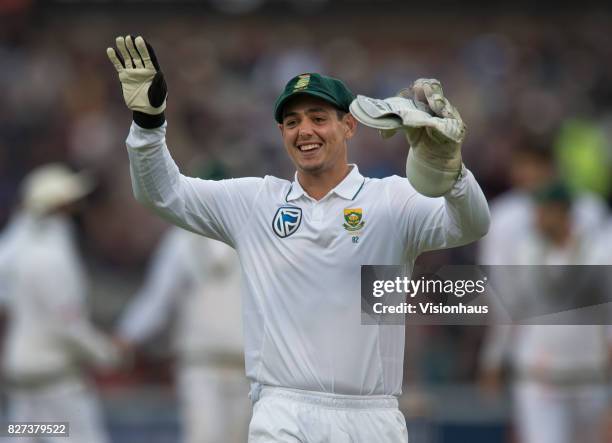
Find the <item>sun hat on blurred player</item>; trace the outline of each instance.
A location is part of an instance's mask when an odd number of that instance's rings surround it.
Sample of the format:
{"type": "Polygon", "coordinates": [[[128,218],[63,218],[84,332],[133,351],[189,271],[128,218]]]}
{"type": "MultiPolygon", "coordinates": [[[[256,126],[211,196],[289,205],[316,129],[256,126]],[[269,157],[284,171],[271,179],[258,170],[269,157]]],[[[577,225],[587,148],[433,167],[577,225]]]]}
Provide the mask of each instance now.
{"type": "Polygon", "coordinates": [[[61,206],[77,201],[91,192],[94,187],[94,179],[85,172],[73,172],[66,165],[59,163],[50,163],[39,167],[30,172],[25,178],[22,185],[22,191],[23,207],[26,211],[36,215],[43,215],[61,206]]]}

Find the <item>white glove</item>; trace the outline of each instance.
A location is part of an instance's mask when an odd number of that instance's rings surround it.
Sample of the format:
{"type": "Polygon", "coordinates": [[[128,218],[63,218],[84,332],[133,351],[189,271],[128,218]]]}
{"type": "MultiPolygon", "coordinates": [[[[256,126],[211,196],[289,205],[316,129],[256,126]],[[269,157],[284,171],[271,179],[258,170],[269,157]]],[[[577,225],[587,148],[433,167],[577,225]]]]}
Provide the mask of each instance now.
{"type": "Polygon", "coordinates": [[[410,113],[410,119],[425,121],[432,115],[428,107],[419,102],[415,102],[410,98],[397,96],[388,98],[383,100],[371,98],[358,94],[349,107],[350,111],[357,120],[367,126],[379,129],[386,134],[385,138],[394,134],[396,130],[403,127],[403,118],[407,118],[410,113]]]}
{"type": "Polygon", "coordinates": [[[399,96],[380,100],[359,96],[351,105],[351,111],[357,120],[368,126],[379,129],[384,139],[390,137],[399,129],[403,130],[411,147],[406,164],[406,176],[416,190],[421,194],[432,197],[441,196],[450,190],[460,175],[462,165],[460,148],[465,136],[465,126],[458,112],[445,98],[439,81],[434,79],[417,79],[410,88],[400,91],[399,96]]]}
{"type": "Polygon", "coordinates": [[[121,60],[113,48],[107,48],[107,55],[117,70],[122,87],[125,102],[129,109],[146,114],[155,115],[162,114],[166,107],[167,90],[164,78],[152,48],[139,36],[133,40],[131,36],[121,37],[116,37],[116,46],[120,54],[121,60]]]}

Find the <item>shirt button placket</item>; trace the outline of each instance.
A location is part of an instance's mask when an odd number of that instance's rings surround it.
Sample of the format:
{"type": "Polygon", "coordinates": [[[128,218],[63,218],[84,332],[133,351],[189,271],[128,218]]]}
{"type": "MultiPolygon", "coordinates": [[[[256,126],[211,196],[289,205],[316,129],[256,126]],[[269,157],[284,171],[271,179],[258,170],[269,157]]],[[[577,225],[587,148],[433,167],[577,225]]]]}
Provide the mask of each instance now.
{"type": "Polygon", "coordinates": [[[315,222],[319,222],[322,220],[323,216],[323,209],[321,204],[319,203],[315,203],[312,210],[312,221],[315,222]]]}

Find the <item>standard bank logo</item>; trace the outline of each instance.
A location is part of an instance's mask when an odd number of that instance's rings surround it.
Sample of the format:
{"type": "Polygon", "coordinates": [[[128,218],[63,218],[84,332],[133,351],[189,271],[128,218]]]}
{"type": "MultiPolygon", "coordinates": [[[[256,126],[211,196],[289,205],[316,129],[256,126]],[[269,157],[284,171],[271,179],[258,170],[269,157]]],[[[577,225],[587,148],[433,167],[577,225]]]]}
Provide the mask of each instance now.
{"type": "Polygon", "coordinates": [[[286,238],[296,232],[300,225],[302,218],[302,212],[301,208],[290,206],[283,206],[278,209],[275,215],[272,223],[274,232],[281,238],[286,238]]]}

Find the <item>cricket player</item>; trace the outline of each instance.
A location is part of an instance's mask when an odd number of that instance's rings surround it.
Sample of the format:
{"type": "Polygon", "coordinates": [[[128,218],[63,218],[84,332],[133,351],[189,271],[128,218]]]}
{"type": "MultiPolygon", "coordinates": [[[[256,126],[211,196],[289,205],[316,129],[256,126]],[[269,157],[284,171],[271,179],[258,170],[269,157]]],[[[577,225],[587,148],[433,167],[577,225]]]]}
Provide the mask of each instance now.
{"type": "Polygon", "coordinates": [[[348,110],[355,98],[342,81],[312,72],[291,78],[277,99],[273,112],[285,149],[297,170],[293,182],[271,176],[209,181],[182,176],[171,157],[165,141],[166,85],[153,51],[141,37],[117,37],[116,49],[108,48],[107,53],[119,75],[126,104],[133,112],[134,121],[127,142],[135,198],[161,216],[182,228],[225,242],[238,251],[244,281],[243,310],[246,373],[251,383],[250,397],[254,405],[249,431],[249,442],[381,442],[407,442],[406,422],[396,402],[402,387],[404,328],[400,326],[360,325],[360,265],[412,264],[422,251],[462,245],[477,240],[487,232],[489,221],[487,201],[472,174],[462,165],[460,149],[466,126],[443,94],[439,81],[420,79],[412,85],[413,100],[397,97],[384,102],[362,97],[355,108],[364,121],[390,135],[393,130],[405,133],[412,147],[407,160],[407,179],[395,176],[379,180],[361,176],[357,165],[347,164],[347,144],[356,131],[357,121],[348,110]],[[393,116],[376,111],[389,108],[393,116]]]}
{"type": "Polygon", "coordinates": [[[240,297],[240,265],[235,251],[225,244],[173,226],[163,237],[150,266],[145,282],[120,319],[118,335],[122,341],[132,347],[143,344],[171,325],[174,351],[178,358],[177,381],[183,421],[185,443],[241,443],[245,442],[251,409],[247,396],[249,385],[244,375],[244,365],[240,297]]]}
{"type": "MultiPolygon", "coordinates": [[[[493,392],[500,383],[501,368],[505,364],[509,364],[513,377],[514,416],[520,441],[526,443],[562,443],[579,442],[598,443],[603,442],[602,432],[608,402],[607,377],[609,369],[610,327],[605,325],[572,325],[530,324],[526,325],[498,325],[491,329],[482,351],[483,386],[493,392]]],[[[598,230],[583,230],[575,214],[575,200],[562,182],[554,181],[543,185],[533,193],[533,224],[520,235],[513,238],[515,246],[499,253],[504,265],[581,265],[593,263],[594,244],[601,241],[598,230]]],[[[514,293],[503,293],[525,306],[531,303],[530,296],[558,303],[564,301],[563,286],[553,284],[559,273],[538,270],[524,274],[526,281],[521,282],[523,289],[514,293]]]]}
{"type": "MultiPolygon", "coordinates": [[[[490,206],[491,224],[488,234],[479,242],[478,257],[479,263],[485,265],[501,265],[508,264],[508,252],[514,250],[515,241],[533,232],[535,221],[535,205],[532,193],[551,182],[556,174],[553,152],[548,146],[530,141],[517,146],[513,153],[509,166],[509,175],[512,188],[492,201],[490,206]]],[[[600,230],[609,214],[606,203],[594,194],[584,192],[574,196],[571,207],[573,229],[582,232],[594,232],[600,230]]]]}
{"type": "MultiPolygon", "coordinates": [[[[119,348],[89,322],[85,301],[86,279],[75,243],[74,232],[69,216],[75,209],[73,205],[93,188],[91,181],[86,175],[74,173],[62,164],[47,164],[32,171],[24,180],[21,211],[13,217],[0,242],[0,276],[4,281],[9,322],[2,360],[2,373],[9,393],[9,410],[8,419],[12,421],[69,422],[69,437],[62,437],[62,441],[78,443],[104,443],[108,441],[103,425],[98,401],[83,372],[86,366],[107,370],[116,366],[120,360],[119,348]]],[[[28,437],[11,437],[10,441],[29,443],[50,441],[43,435],[28,437]]]]}

